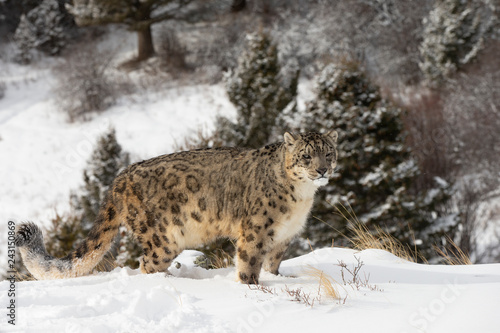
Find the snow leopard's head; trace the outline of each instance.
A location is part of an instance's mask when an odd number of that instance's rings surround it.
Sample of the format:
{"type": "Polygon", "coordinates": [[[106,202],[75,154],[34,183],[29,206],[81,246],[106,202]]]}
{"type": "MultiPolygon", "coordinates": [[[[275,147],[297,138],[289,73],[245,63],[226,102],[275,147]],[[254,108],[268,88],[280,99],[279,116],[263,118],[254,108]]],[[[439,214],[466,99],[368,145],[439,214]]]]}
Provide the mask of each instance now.
{"type": "Polygon", "coordinates": [[[284,139],[286,147],[286,157],[285,166],[287,174],[291,179],[306,182],[311,182],[318,186],[322,186],[327,185],[329,177],[331,177],[337,164],[337,152],[336,148],[338,135],[337,132],[333,130],[325,134],[310,133],[295,135],[288,132],[284,134],[284,139]]]}

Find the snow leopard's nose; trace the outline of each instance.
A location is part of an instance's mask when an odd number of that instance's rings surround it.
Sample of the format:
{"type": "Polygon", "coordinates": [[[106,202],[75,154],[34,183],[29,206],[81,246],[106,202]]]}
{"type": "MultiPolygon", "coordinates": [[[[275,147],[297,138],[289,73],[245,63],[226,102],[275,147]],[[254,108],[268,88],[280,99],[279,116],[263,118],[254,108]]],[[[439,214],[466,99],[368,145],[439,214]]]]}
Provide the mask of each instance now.
{"type": "Polygon", "coordinates": [[[319,174],[323,177],[327,171],[327,168],[319,168],[315,170],[319,173],[317,174],[319,174]]]}

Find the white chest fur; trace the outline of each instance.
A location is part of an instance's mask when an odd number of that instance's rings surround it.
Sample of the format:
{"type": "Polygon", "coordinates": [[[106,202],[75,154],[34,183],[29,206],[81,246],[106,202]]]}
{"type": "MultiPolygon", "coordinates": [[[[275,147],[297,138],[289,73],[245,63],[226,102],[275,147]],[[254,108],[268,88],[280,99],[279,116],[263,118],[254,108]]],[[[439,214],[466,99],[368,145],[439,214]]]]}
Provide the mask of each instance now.
{"type": "Polygon", "coordinates": [[[311,182],[301,184],[301,185],[296,192],[297,195],[296,200],[298,201],[293,204],[290,211],[286,215],[281,224],[277,230],[274,240],[279,243],[288,240],[298,234],[302,230],[305,225],[314,200],[314,195],[318,187],[311,182]]]}

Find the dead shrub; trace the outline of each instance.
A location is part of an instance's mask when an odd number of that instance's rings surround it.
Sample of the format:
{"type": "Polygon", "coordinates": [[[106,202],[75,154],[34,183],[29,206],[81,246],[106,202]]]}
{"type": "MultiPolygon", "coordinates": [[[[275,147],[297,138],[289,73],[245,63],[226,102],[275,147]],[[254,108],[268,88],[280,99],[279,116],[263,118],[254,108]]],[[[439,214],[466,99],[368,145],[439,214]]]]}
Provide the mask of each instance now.
{"type": "Polygon", "coordinates": [[[406,139],[406,143],[411,149],[414,155],[418,160],[421,172],[415,184],[416,190],[425,190],[435,186],[434,178],[438,177],[449,180],[452,174],[458,167],[456,159],[452,159],[453,144],[452,139],[453,133],[453,129],[447,120],[443,108],[443,102],[440,94],[427,91],[421,91],[417,92],[413,92],[405,96],[405,104],[407,111],[403,119],[404,125],[408,135],[406,139]]]}
{"type": "Polygon", "coordinates": [[[0,81],[0,99],[2,99],[5,95],[6,88],[6,84],[4,82],[0,81]]]}
{"type": "Polygon", "coordinates": [[[500,160],[500,148],[497,143],[500,130],[500,73],[497,70],[463,75],[456,81],[445,101],[445,116],[453,129],[454,158],[460,163],[464,171],[481,169],[498,170],[498,164],[500,160]]]}
{"type": "Polygon", "coordinates": [[[55,67],[54,71],[57,78],[58,82],[55,88],[56,102],[60,109],[68,115],[68,120],[71,122],[78,120],[88,120],[91,113],[104,111],[115,103],[119,90],[119,86],[109,78],[107,71],[110,67],[110,63],[113,57],[113,53],[108,51],[99,51],[94,48],[78,48],[76,51],[66,57],[63,63],[55,67]]]}
{"type": "Polygon", "coordinates": [[[174,31],[170,29],[164,29],[159,37],[159,45],[158,54],[162,68],[166,71],[170,72],[174,76],[189,69],[189,67],[186,62],[186,58],[187,52],[186,47],[182,45],[179,39],[174,31]]]}

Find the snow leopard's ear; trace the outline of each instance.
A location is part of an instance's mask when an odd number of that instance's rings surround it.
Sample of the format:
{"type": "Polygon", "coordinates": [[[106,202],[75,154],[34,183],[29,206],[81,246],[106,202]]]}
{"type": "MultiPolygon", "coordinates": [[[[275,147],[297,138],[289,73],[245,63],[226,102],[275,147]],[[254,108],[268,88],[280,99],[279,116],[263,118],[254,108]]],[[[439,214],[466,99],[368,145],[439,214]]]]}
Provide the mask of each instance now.
{"type": "Polygon", "coordinates": [[[338,133],[334,130],[332,130],[323,135],[327,140],[331,142],[335,145],[337,142],[338,137],[338,133]]]}
{"type": "Polygon", "coordinates": [[[284,142],[288,145],[286,146],[290,146],[294,145],[295,141],[297,140],[296,136],[289,132],[285,132],[284,137],[284,142]]]}

